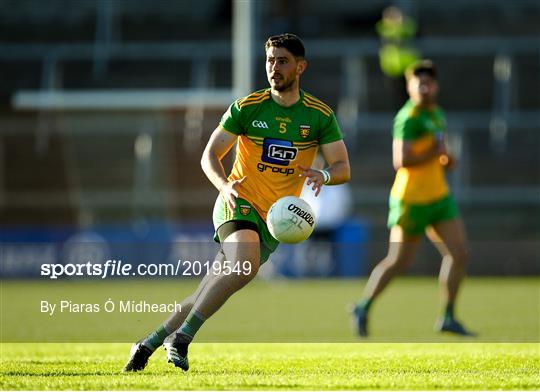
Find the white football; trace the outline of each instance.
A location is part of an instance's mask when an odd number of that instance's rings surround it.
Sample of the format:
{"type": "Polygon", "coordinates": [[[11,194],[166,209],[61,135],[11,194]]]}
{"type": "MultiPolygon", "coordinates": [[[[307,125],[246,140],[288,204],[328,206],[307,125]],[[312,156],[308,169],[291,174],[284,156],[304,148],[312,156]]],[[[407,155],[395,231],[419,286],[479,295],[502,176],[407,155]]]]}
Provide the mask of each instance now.
{"type": "Polygon", "coordinates": [[[302,242],[310,236],[314,229],[316,223],[316,219],[313,211],[311,207],[305,200],[292,196],[287,196],[277,200],[270,208],[267,217],[267,227],[274,238],[281,242],[290,244],[302,242]]]}

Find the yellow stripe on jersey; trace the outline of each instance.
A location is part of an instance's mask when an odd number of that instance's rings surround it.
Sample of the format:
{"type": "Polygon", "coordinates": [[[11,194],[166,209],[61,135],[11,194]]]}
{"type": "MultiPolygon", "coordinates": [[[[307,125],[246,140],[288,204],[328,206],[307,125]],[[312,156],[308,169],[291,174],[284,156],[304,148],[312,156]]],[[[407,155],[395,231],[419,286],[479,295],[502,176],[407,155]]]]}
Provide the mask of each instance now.
{"type": "Polygon", "coordinates": [[[316,140],[313,140],[305,142],[301,142],[297,141],[293,142],[294,146],[301,150],[308,149],[308,148],[317,147],[319,144],[318,139],[314,139],[316,140]]]}
{"type": "Polygon", "coordinates": [[[316,140],[311,140],[313,141],[304,141],[306,142],[299,141],[295,141],[294,144],[295,146],[299,146],[312,145],[313,143],[317,143],[318,144],[316,140]]]}
{"type": "Polygon", "coordinates": [[[304,102],[305,105],[306,103],[312,106],[318,107],[324,113],[329,115],[332,113],[331,109],[328,109],[327,107],[315,102],[305,99],[304,102]]]}
{"type": "Polygon", "coordinates": [[[317,109],[327,116],[331,116],[332,111],[327,105],[316,99],[305,95],[304,96],[303,102],[305,106],[317,109]]]}
{"type": "Polygon", "coordinates": [[[238,101],[239,105],[244,103],[246,101],[258,99],[265,96],[265,93],[261,93],[259,94],[252,94],[248,96],[241,98],[238,101]]]}
{"type": "Polygon", "coordinates": [[[327,111],[332,112],[332,109],[327,105],[323,102],[317,98],[307,93],[304,93],[304,98],[309,102],[314,104],[318,104],[327,110],[327,111]]]}
{"type": "Polygon", "coordinates": [[[258,99],[263,97],[266,95],[268,95],[268,92],[266,91],[264,92],[255,94],[251,94],[246,97],[242,98],[240,98],[240,101],[248,101],[254,99],[258,99]]]}
{"type": "Polygon", "coordinates": [[[304,95],[304,97],[305,101],[311,104],[316,105],[321,107],[326,111],[330,113],[332,113],[333,112],[331,108],[323,102],[316,98],[308,94],[306,95],[304,95]]]}
{"type": "Polygon", "coordinates": [[[269,92],[268,90],[265,90],[260,92],[256,92],[249,94],[249,95],[239,99],[239,101],[243,101],[255,98],[259,98],[263,96],[269,92]]]}
{"type": "Polygon", "coordinates": [[[270,98],[269,94],[268,96],[265,96],[257,100],[254,100],[246,101],[240,104],[240,108],[244,108],[246,106],[257,104],[258,104],[266,100],[270,99],[270,98]]]}
{"type": "Polygon", "coordinates": [[[219,196],[222,198],[224,205],[224,215],[225,221],[230,220],[230,213],[229,209],[228,204],[225,199],[222,195],[219,196]]]}
{"type": "Polygon", "coordinates": [[[314,143],[309,145],[301,146],[296,146],[296,143],[295,145],[300,151],[307,150],[311,148],[317,147],[318,146],[318,142],[316,142],[314,143]]]}
{"type": "MultiPolygon", "coordinates": [[[[308,145],[317,144],[319,143],[315,140],[311,140],[313,141],[307,141],[303,142],[299,141],[295,141],[294,144],[296,146],[303,146],[308,145]]],[[[250,135],[246,135],[250,140],[259,142],[260,141],[262,142],[265,138],[263,137],[250,135]]]]}
{"type": "Polygon", "coordinates": [[[315,109],[319,111],[328,117],[331,115],[331,112],[329,112],[321,107],[317,105],[311,104],[304,100],[303,103],[306,107],[315,109]]]}
{"type": "Polygon", "coordinates": [[[242,108],[249,105],[261,103],[262,102],[269,99],[270,97],[269,91],[267,91],[259,95],[255,95],[253,94],[239,101],[239,107],[242,108]]]}
{"type": "Polygon", "coordinates": [[[239,102],[241,104],[247,101],[260,99],[266,95],[268,94],[264,93],[261,93],[259,94],[252,94],[246,97],[240,99],[239,102]]]}
{"type": "Polygon", "coordinates": [[[264,138],[260,137],[250,136],[252,135],[247,135],[245,136],[255,144],[259,146],[262,146],[264,141],[264,138]]]}

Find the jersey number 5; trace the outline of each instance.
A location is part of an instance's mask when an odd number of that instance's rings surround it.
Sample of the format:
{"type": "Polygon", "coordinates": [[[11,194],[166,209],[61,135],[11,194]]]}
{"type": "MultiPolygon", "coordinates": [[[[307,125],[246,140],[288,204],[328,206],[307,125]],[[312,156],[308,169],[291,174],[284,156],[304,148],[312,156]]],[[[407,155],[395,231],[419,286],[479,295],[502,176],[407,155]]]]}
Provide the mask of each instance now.
{"type": "Polygon", "coordinates": [[[280,126],[279,133],[284,134],[282,133],[286,133],[287,129],[286,128],[286,123],[282,122],[281,121],[280,126]]]}

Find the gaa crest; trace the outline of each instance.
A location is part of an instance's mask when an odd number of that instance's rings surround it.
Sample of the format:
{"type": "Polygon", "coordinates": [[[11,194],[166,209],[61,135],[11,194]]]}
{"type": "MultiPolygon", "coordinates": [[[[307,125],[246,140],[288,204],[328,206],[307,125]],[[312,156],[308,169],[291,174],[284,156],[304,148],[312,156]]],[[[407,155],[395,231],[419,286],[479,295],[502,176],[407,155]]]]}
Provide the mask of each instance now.
{"type": "Polygon", "coordinates": [[[249,215],[249,214],[251,211],[251,206],[249,205],[240,205],[240,213],[245,216],[249,215]]]}
{"type": "Polygon", "coordinates": [[[299,133],[302,138],[307,138],[310,134],[310,126],[308,125],[300,125],[299,133]]]}

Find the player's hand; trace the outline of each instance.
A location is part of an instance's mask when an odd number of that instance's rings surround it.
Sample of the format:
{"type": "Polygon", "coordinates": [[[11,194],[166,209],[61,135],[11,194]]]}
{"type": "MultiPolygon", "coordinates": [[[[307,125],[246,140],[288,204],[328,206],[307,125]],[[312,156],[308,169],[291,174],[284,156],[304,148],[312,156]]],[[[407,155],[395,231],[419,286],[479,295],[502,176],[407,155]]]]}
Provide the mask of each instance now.
{"type": "Polygon", "coordinates": [[[221,189],[220,191],[222,195],[225,199],[229,208],[232,210],[234,210],[236,206],[236,199],[239,195],[236,188],[247,179],[246,175],[244,177],[240,179],[227,182],[221,189]]]}
{"type": "Polygon", "coordinates": [[[445,169],[450,170],[454,169],[456,165],[456,159],[449,154],[447,153],[439,156],[439,162],[445,169]]]}
{"type": "Polygon", "coordinates": [[[320,171],[309,168],[304,167],[300,165],[296,166],[301,170],[300,177],[304,177],[308,178],[306,185],[312,186],[312,190],[315,191],[315,196],[318,196],[324,183],[324,179],[323,175],[320,171]]]}

